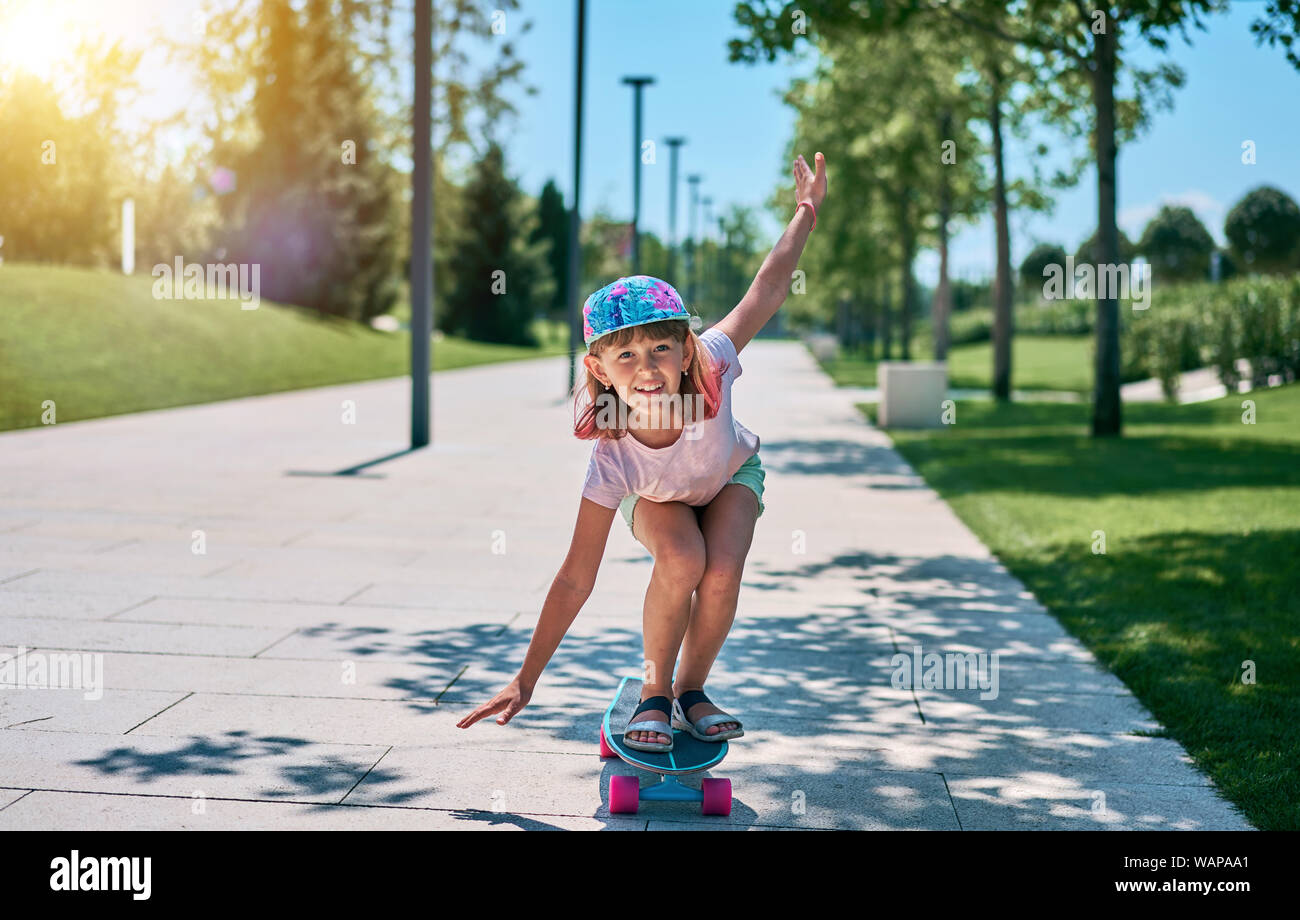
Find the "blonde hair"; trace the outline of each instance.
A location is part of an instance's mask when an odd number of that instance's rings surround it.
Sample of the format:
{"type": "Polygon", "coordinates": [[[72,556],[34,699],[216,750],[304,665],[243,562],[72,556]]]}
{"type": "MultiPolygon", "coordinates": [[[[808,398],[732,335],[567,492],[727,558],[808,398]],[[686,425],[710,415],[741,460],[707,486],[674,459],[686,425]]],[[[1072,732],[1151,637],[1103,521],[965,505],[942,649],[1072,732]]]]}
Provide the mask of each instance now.
{"type": "MultiPolygon", "coordinates": [[[[683,345],[688,337],[693,341],[693,356],[684,376],[680,394],[684,398],[698,394],[703,397],[705,420],[716,417],[721,401],[721,378],[730,365],[715,363],[685,319],[668,319],[617,330],[602,337],[591,343],[588,354],[597,357],[609,350],[620,349],[638,340],[670,338],[683,345]]],[[[574,435],[580,439],[619,438],[627,435],[626,427],[602,427],[598,420],[598,399],[606,393],[621,401],[621,397],[605,385],[583,363],[585,369],[574,388],[575,414],[574,435]],[[581,403],[584,394],[589,402],[582,408],[581,403]]],[[[625,413],[608,413],[616,418],[626,418],[625,413]]],[[[693,401],[686,400],[685,406],[693,401]]]]}

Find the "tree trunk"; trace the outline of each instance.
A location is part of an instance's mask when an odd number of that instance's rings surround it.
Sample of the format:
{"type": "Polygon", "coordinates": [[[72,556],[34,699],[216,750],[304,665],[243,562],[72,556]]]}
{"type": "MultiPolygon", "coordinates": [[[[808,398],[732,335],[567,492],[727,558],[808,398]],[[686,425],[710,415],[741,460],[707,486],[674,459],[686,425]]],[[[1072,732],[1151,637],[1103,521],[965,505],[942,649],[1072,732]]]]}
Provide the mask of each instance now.
{"type": "Polygon", "coordinates": [[[1003,90],[1000,64],[995,59],[990,65],[991,91],[990,124],[992,136],[995,167],[995,198],[994,202],[997,258],[994,292],[993,354],[994,358],[993,381],[993,395],[996,400],[1005,401],[1010,399],[1012,315],[1012,296],[1008,221],[1000,108],[1003,90]]]}
{"type": "MultiPolygon", "coordinates": [[[[931,316],[933,335],[934,358],[937,362],[946,360],[949,344],[949,323],[951,312],[951,291],[949,275],[949,241],[948,228],[951,215],[951,189],[947,169],[940,168],[940,209],[938,235],[938,244],[940,259],[938,283],[932,303],[931,316]]],[[[940,125],[941,141],[947,138],[951,130],[951,112],[944,111],[940,125]]]]}
{"type": "Polygon", "coordinates": [[[912,275],[915,256],[915,233],[912,223],[910,208],[911,188],[905,186],[899,197],[898,221],[902,254],[900,279],[901,345],[901,356],[904,361],[911,360],[910,347],[914,300],[914,288],[912,275]]]}
{"type": "Polygon", "coordinates": [[[876,348],[878,337],[878,326],[880,310],[879,294],[879,285],[877,281],[868,292],[866,283],[862,285],[863,296],[868,308],[866,320],[867,360],[875,361],[877,353],[876,348]]]}
{"type": "Polygon", "coordinates": [[[881,290],[880,309],[878,327],[879,332],[878,337],[881,343],[881,360],[890,360],[892,356],[892,325],[890,292],[888,280],[882,276],[881,281],[881,290]]]}
{"type": "Polygon", "coordinates": [[[861,305],[858,299],[854,294],[846,292],[845,296],[847,305],[848,319],[848,337],[847,346],[849,350],[856,353],[861,341],[859,325],[860,321],[861,305]]]}
{"type": "MultiPolygon", "coordinates": [[[[1093,34],[1094,58],[1095,146],[1098,164],[1098,240],[1095,252],[1099,264],[1117,264],[1119,260],[1116,218],[1116,157],[1114,87],[1118,22],[1107,15],[1103,34],[1093,34]]],[[[1093,436],[1117,436],[1121,434],[1120,364],[1118,304],[1113,292],[1098,285],[1094,398],[1092,432],[1093,436]]]]}

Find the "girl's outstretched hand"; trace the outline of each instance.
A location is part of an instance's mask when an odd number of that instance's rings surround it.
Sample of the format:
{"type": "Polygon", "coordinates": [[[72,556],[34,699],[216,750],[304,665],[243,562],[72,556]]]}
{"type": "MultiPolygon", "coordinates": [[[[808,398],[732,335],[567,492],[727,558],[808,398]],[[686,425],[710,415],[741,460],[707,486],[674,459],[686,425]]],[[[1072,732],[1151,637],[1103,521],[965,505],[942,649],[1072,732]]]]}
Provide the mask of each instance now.
{"type": "Polygon", "coordinates": [[[457,723],[457,727],[466,728],[483,718],[498,712],[503,713],[497,720],[498,725],[504,725],[528,703],[532,694],[532,687],[522,684],[517,677],[491,700],[476,709],[457,723]]]}
{"type": "Polygon", "coordinates": [[[820,210],[827,191],[827,180],[824,155],[818,151],[815,155],[816,172],[810,168],[801,154],[795,160],[793,170],[796,186],[797,202],[807,200],[811,201],[815,209],[820,210]]]}

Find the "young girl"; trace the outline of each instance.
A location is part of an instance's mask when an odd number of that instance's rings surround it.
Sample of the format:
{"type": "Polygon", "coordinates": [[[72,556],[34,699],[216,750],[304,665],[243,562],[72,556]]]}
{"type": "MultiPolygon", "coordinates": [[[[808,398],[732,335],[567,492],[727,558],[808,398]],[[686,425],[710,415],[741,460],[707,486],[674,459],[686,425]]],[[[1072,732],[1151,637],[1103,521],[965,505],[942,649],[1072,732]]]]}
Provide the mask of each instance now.
{"type": "Polygon", "coordinates": [[[642,275],[622,278],[588,297],[584,309],[587,379],[576,389],[592,399],[574,427],[578,438],[595,438],[571,547],[551,587],[519,673],[501,692],[456,723],[463,729],[498,711],[503,726],[529,702],[538,678],[593,589],[615,510],[620,511],[636,539],[646,546],[655,561],[643,611],[644,675],[641,703],[624,731],[627,746],[646,751],[672,751],[672,729],[684,730],[702,741],[718,742],[743,736],[742,722],[715,706],[701,690],[734,619],[742,572],[757,517],[763,513],[763,470],[758,458],[759,438],[731,416],[731,385],[742,373],[738,354],[779,309],[826,192],[825,160],[819,151],[814,172],[800,155],[794,162],[797,204],[793,219],[761,267],[743,300],[725,317],[698,337],[690,328],[695,322],[671,284],[642,275]],[[680,650],[682,664],[672,680],[680,650]]]}

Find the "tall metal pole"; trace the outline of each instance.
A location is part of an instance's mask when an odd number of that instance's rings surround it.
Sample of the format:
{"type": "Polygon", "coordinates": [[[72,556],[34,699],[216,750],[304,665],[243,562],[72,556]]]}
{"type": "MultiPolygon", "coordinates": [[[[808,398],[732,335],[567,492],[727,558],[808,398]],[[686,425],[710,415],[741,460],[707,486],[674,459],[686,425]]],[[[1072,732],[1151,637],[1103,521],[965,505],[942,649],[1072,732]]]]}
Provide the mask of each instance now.
{"type": "Polygon", "coordinates": [[[669,137],[665,139],[671,150],[669,188],[669,244],[668,279],[675,287],[679,282],[676,276],[677,251],[676,228],[677,185],[679,148],[687,139],[680,137],[669,137]]]}
{"type": "Polygon", "coordinates": [[[581,314],[579,286],[581,265],[580,238],[580,204],[584,84],[586,0],[576,0],[576,42],[574,144],[572,207],[569,223],[569,260],[567,302],[569,306],[569,350],[568,393],[572,393],[576,384],[575,356],[579,346],[580,318],[581,314]]]}
{"type": "Polygon", "coordinates": [[[725,226],[724,217],[718,216],[719,234],[719,246],[717,250],[718,268],[718,280],[721,302],[726,303],[731,301],[730,279],[731,275],[730,253],[731,247],[731,235],[725,226]],[[724,259],[724,250],[727,255],[724,259]]]}
{"type": "Polygon", "coordinates": [[[692,174],[687,177],[688,183],[691,187],[691,207],[689,219],[689,230],[688,239],[690,240],[688,272],[688,298],[692,309],[695,309],[696,295],[696,252],[698,241],[696,236],[697,230],[697,216],[699,200],[699,184],[703,178],[700,174],[692,174]]]}
{"type": "Polygon", "coordinates": [[[431,177],[432,153],[432,0],[415,0],[414,57],[413,155],[410,280],[411,318],[410,322],[412,391],[411,450],[428,445],[430,440],[431,323],[431,299],[433,287],[432,246],[432,200],[431,177]]]}
{"type": "MultiPolygon", "coordinates": [[[[713,200],[711,196],[706,196],[701,199],[704,216],[704,221],[702,229],[702,237],[707,241],[710,227],[712,223],[712,206],[713,200]]],[[[716,262],[712,264],[705,264],[704,269],[704,285],[710,296],[716,298],[717,294],[714,288],[717,280],[715,274],[716,262]]]]}
{"type": "Polygon", "coordinates": [[[633,139],[634,165],[634,202],[632,226],[632,274],[641,274],[638,225],[640,211],[641,171],[642,101],[642,91],[644,86],[655,82],[654,77],[642,76],[640,77],[624,77],[622,83],[634,86],[634,135],[633,139]]]}

